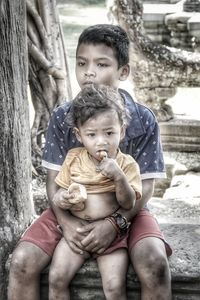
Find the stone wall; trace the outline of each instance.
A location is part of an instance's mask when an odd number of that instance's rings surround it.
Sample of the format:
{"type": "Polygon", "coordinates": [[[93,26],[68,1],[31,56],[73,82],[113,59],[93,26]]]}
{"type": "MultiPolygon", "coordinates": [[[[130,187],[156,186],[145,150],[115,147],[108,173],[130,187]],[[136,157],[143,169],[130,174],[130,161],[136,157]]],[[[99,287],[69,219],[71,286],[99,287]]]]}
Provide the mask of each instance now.
{"type": "Polygon", "coordinates": [[[167,0],[159,1],[153,0],[151,1],[143,1],[144,5],[143,22],[146,34],[155,42],[161,43],[170,46],[180,48],[185,50],[194,51],[199,51],[200,35],[200,4],[198,0],[191,0],[187,1],[179,0],[173,1],[167,0]]]}

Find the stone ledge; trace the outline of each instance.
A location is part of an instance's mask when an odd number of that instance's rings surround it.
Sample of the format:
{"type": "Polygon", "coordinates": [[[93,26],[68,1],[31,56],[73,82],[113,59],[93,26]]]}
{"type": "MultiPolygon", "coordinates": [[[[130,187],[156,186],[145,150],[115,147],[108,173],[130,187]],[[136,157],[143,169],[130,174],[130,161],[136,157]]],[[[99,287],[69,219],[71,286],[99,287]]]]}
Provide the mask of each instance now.
{"type": "MultiPolygon", "coordinates": [[[[191,224],[161,224],[161,227],[165,234],[166,238],[173,248],[173,254],[169,259],[172,276],[172,282],[173,300],[200,300],[200,224],[195,225],[191,224]]],[[[71,286],[71,300],[101,300],[105,299],[102,290],[101,279],[96,265],[96,261],[92,260],[88,260],[75,277],[71,286]]],[[[132,267],[130,265],[127,277],[127,289],[128,299],[140,300],[140,285],[132,267]]],[[[48,269],[46,269],[41,276],[41,300],[48,300],[48,269]]]]}
{"type": "Polygon", "coordinates": [[[160,122],[159,124],[160,126],[161,138],[164,151],[193,152],[198,152],[200,148],[200,132],[199,130],[200,126],[200,122],[199,120],[195,120],[184,118],[180,119],[176,118],[178,119],[174,119],[167,122],[160,122]]]}

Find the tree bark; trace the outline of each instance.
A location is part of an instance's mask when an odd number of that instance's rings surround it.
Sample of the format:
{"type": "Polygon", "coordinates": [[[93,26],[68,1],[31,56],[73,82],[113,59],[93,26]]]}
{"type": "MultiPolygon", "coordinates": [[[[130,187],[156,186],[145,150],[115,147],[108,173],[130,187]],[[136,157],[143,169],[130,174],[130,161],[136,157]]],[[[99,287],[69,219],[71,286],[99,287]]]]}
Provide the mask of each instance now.
{"type": "Polygon", "coordinates": [[[173,113],[167,105],[165,105],[165,100],[167,100],[169,94],[173,95],[176,91],[176,87],[184,86],[191,87],[200,86],[200,54],[189,52],[174,48],[172,48],[157,44],[151,41],[148,37],[143,34],[142,20],[143,8],[141,1],[137,0],[115,0],[115,4],[117,8],[115,12],[118,22],[128,33],[131,43],[130,61],[131,69],[131,75],[133,80],[136,97],[138,101],[142,102],[151,107],[161,121],[167,120],[173,117],[173,113]]]}
{"type": "Polygon", "coordinates": [[[32,102],[35,111],[35,115],[31,133],[33,159],[35,156],[34,167],[40,166],[40,162],[42,151],[42,143],[44,135],[45,135],[50,115],[54,107],[72,98],[72,94],[70,82],[67,58],[63,35],[56,6],[56,0],[26,0],[27,12],[27,29],[28,43],[29,65],[29,82],[32,102]],[[39,160],[37,163],[37,157],[39,160]]]}
{"type": "Polygon", "coordinates": [[[0,201],[1,205],[0,210],[0,283],[1,299],[6,299],[6,289],[5,284],[6,280],[5,273],[5,263],[15,244],[21,234],[29,223],[34,212],[32,202],[30,198],[31,165],[30,131],[27,94],[27,60],[26,37],[26,13],[24,0],[0,0],[0,43],[1,47],[0,56],[0,110],[1,112],[0,125],[0,201]]]}

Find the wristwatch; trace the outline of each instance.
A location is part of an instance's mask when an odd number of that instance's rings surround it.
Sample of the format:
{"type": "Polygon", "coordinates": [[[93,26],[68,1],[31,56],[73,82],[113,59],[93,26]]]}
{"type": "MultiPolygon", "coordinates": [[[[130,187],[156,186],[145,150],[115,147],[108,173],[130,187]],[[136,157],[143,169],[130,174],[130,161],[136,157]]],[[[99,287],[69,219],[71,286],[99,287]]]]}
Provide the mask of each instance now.
{"type": "Polygon", "coordinates": [[[127,221],[126,217],[123,216],[119,213],[114,213],[110,216],[113,220],[114,218],[114,221],[119,230],[120,234],[121,235],[125,234],[127,231],[131,223],[127,221]]]}

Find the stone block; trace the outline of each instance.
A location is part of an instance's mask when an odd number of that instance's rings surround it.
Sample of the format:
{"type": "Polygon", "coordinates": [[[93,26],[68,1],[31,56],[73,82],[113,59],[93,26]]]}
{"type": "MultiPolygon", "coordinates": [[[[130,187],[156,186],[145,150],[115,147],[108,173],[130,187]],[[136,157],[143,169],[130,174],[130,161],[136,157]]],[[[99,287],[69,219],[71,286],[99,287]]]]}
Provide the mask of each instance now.
{"type": "MultiPolygon", "coordinates": [[[[200,300],[200,225],[189,224],[161,224],[161,227],[165,234],[166,238],[173,248],[173,254],[169,259],[172,276],[172,284],[173,300],[200,300]]],[[[71,300],[101,300],[105,299],[103,294],[101,280],[95,260],[88,260],[79,271],[73,280],[71,286],[71,300]]],[[[130,265],[127,276],[127,289],[128,299],[140,300],[140,284],[132,267],[130,265]]],[[[41,276],[41,300],[48,300],[48,269],[46,269],[41,276]]]]}
{"type": "Polygon", "coordinates": [[[200,158],[200,153],[199,151],[189,152],[183,151],[179,152],[176,147],[176,149],[173,151],[164,151],[164,154],[165,158],[174,159],[176,163],[175,162],[175,167],[174,174],[178,175],[188,173],[186,172],[191,171],[200,172],[200,161],[199,156],[200,158]]]}
{"type": "Polygon", "coordinates": [[[200,4],[199,0],[185,0],[183,4],[183,10],[187,12],[200,12],[200,4]]]}
{"type": "Polygon", "coordinates": [[[198,40],[200,39],[200,13],[195,13],[188,21],[188,30],[191,36],[193,36],[199,39],[198,40]]]}
{"type": "Polygon", "coordinates": [[[161,122],[159,123],[160,127],[161,137],[163,148],[166,151],[192,152],[199,152],[200,146],[200,121],[198,120],[182,119],[173,119],[167,122],[161,122]]]}

